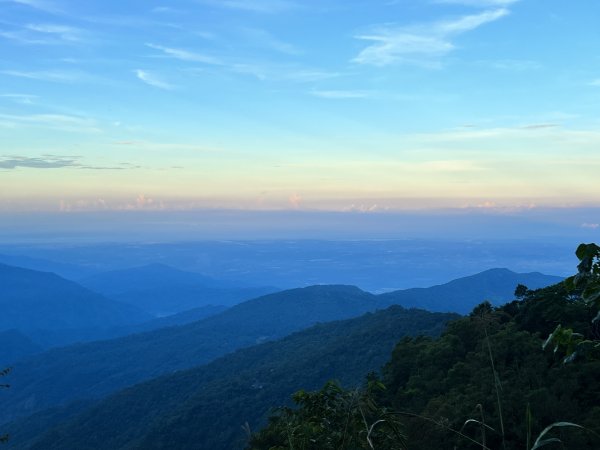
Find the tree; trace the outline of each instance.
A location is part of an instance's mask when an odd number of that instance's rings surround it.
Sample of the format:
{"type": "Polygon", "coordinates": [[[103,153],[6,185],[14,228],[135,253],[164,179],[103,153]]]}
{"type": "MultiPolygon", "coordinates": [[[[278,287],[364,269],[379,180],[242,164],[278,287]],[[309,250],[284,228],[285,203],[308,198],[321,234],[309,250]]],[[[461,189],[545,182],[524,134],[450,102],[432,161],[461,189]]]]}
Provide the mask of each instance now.
{"type": "Polygon", "coordinates": [[[514,294],[517,299],[522,299],[527,296],[530,291],[528,287],[522,284],[518,284],[515,290],[514,294]]]}
{"type": "Polygon", "coordinates": [[[267,427],[250,438],[249,450],[274,450],[291,449],[324,450],[350,449],[354,450],[385,449],[392,450],[405,448],[399,418],[377,404],[374,393],[385,388],[373,375],[369,375],[366,388],[351,390],[344,390],[334,381],[328,381],[320,391],[312,392],[298,391],[292,397],[298,408],[280,408],[276,415],[272,416],[267,427]]]}
{"type": "MultiPolygon", "coordinates": [[[[0,377],[4,377],[4,376],[8,375],[11,369],[9,368],[3,369],[5,370],[0,371],[0,377]]],[[[0,435],[0,442],[6,442],[8,439],[8,435],[0,435]]],[[[0,388],[5,389],[10,387],[10,385],[6,384],[0,384],[0,388]]]]}
{"type": "Polygon", "coordinates": [[[567,363],[573,361],[579,357],[596,358],[600,357],[600,247],[594,243],[580,244],[575,252],[580,262],[577,267],[578,273],[564,281],[566,286],[575,299],[580,298],[589,309],[592,317],[588,336],[574,331],[572,328],[566,328],[560,323],[545,342],[543,348],[552,346],[555,353],[561,351],[565,355],[563,361],[567,363]]]}

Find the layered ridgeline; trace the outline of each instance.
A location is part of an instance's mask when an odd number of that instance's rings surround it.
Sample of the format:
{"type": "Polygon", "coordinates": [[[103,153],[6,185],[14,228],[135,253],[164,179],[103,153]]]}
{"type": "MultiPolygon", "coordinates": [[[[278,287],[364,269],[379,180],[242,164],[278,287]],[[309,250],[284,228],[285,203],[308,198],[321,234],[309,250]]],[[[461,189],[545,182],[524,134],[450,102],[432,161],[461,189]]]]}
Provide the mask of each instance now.
{"type": "Polygon", "coordinates": [[[276,339],[319,322],[354,317],[379,307],[375,296],[353,287],[339,286],[318,286],[308,288],[291,290],[265,296],[239,304],[218,315],[187,325],[171,327],[112,340],[89,343],[51,350],[14,365],[11,375],[11,388],[0,397],[0,422],[77,399],[97,398],[119,389],[159,375],[202,364],[242,347],[247,347],[266,340],[276,339]]]}
{"type": "Polygon", "coordinates": [[[36,271],[54,273],[63,278],[73,281],[97,273],[96,269],[87,265],[78,265],[55,261],[41,258],[37,258],[20,255],[0,253],[0,264],[19,267],[36,271]]]}
{"type": "Polygon", "coordinates": [[[512,298],[515,288],[519,283],[533,289],[537,289],[561,282],[564,278],[542,274],[538,272],[517,274],[509,269],[498,269],[491,269],[478,274],[453,280],[445,284],[426,288],[415,288],[381,294],[387,301],[409,307],[421,308],[431,311],[449,311],[467,314],[478,304],[485,299],[495,305],[499,305],[512,298]],[[484,291],[486,295],[482,298],[484,291]]]}
{"type": "MultiPolygon", "coordinates": [[[[302,289],[295,289],[265,296],[237,305],[218,315],[188,325],[163,329],[102,342],[97,342],[53,350],[16,364],[11,375],[12,389],[0,397],[0,423],[78,399],[99,398],[124,387],[167,373],[206,363],[229,352],[267,340],[273,340],[317,323],[354,317],[398,303],[402,304],[402,290],[395,296],[389,294],[376,296],[349,286],[316,286],[302,289]]],[[[473,288],[465,290],[464,303],[476,304],[484,299],[498,295],[498,290],[490,291],[490,277],[495,278],[495,271],[488,271],[468,279],[473,288]]],[[[501,277],[505,284],[501,287],[506,299],[510,298],[517,284],[527,284],[529,275],[514,274],[513,278],[501,277]]],[[[434,287],[441,300],[446,296],[442,288],[434,287]]],[[[450,284],[452,293],[456,291],[454,284],[450,284]]],[[[555,278],[547,277],[550,282],[555,278]]]]}
{"type": "Polygon", "coordinates": [[[559,284],[535,291],[519,286],[515,293],[519,299],[495,308],[488,302],[480,303],[468,316],[450,323],[440,338],[421,337],[402,339],[395,348],[380,380],[370,376],[362,391],[346,391],[328,382],[320,391],[311,393],[299,392],[293,397],[299,407],[281,409],[271,418],[267,427],[252,436],[248,450],[294,448],[329,450],[344,448],[369,448],[438,450],[465,449],[511,450],[522,449],[559,448],[575,450],[595,450],[600,448],[600,264],[600,246],[582,243],[577,249],[578,273],[559,284]]]}
{"type": "MultiPolygon", "coordinates": [[[[162,265],[153,265],[132,269],[103,273],[84,279],[86,287],[53,274],[0,264],[0,305],[3,313],[0,319],[0,331],[10,328],[17,329],[43,350],[75,343],[109,339],[175,325],[181,325],[208,317],[226,309],[225,304],[237,303],[277,290],[265,287],[243,287],[237,284],[212,279],[199,274],[181,271],[162,265]]],[[[28,353],[21,352],[17,341],[3,340],[7,344],[0,355],[0,360],[12,363],[28,353]]],[[[53,263],[19,257],[13,257],[8,259],[52,267],[53,263]]]]}
{"type": "MultiPolygon", "coordinates": [[[[598,324],[592,323],[598,309],[562,284],[533,292],[527,292],[525,298],[497,308],[485,303],[475,308],[469,316],[451,323],[439,339],[423,337],[401,339],[384,368],[381,380],[386,389],[365,394],[378,403],[375,414],[367,419],[367,429],[377,420],[385,420],[371,436],[374,448],[404,448],[426,450],[478,449],[507,450],[542,448],[561,448],[569,450],[595,450],[600,448],[600,355],[598,324]],[[553,346],[543,350],[544,339],[553,333],[558,324],[581,334],[574,341],[588,340],[588,344],[569,348],[567,334],[563,334],[555,351],[553,346]],[[399,439],[384,427],[388,421],[400,421],[404,439],[399,439]],[[565,361],[565,356],[576,349],[576,353],[565,361]]],[[[340,442],[353,440],[351,448],[370,448],[365,438],[365,423],[356,419],[356,406],[343,401],[353,393],[332,391],[327,388],[313,394],[297,409],[283,411],[272,418],[268,426],[253,437],[250,450],[274,448],[304,448],[312,450],[340,449],[340,442]],[[341,417],[350,424],[343,430],[329,425],[341,417]]],[[[298,389],[309,385],[299,384],[298,389]]]]}
{"type": "Polygon", "coordinates": [[[95,328],[128,325],[151,319],[152,317],[134,306],[109,299],[54,274],[0,264],[0,330],[17,329],[25,333],[39,329],[52,330],[61,330],[79,328],[95,328]]]}
{"type": "Polygon", "coordinates": [[[425,335],[437,337],[448,321],[459,317],[453,314],[435,313],[393,306],[387,309],[352,319],[317,325],[274,342],[270,342],[244,349],[214,361],[208,365],[162,377],[121,391],[83,410],[80,404],[40,414],[4,427],[12,435],[8,448],[57,449],[147,449],[160,448],[178,449],[199,448],[217,450],[228,450],[245,447],[246,437],[242,425],[254,429],[263,424],[272,406],[286,401],[297,385],[315,388],[333,377],[348,385],[358,385],[368,372],[379,369],[387,359],[396,342],[404,336],[425,335]],[[40,422],[52,428],[41,434],[40,422]]]}
{"type": "Polygon", "coordinates": [[[98,274],[78,280],[81,285],[115,300],[134,305],[156,316],[165,316],[208,305],[221,305],[230,306],[246,300],[277,291],[275,287],[246,286],[236,282],[219,280],[196,273],[179,270],[162,264],[153,264],[145,266],[107,272],[98,274]]]}
{"type": "MultiPolygon", "coordinates": [[[[45,350],[56,347],[62,347],[75,344],[103,340],[108,340],[134,334],[146,332],[162,328],[188,324],[197,321],[207,318],[222,312],[228,308],[221,305],[207,305],[160,318],[155,318],[139,323],[129,325],[98,328],[85,328],[50,330],[31,330],[27,331],[27,336],[34,342],[41,346],[45,350]]],[[[11,364],[19,359],[10,359],[11,364]]]]}

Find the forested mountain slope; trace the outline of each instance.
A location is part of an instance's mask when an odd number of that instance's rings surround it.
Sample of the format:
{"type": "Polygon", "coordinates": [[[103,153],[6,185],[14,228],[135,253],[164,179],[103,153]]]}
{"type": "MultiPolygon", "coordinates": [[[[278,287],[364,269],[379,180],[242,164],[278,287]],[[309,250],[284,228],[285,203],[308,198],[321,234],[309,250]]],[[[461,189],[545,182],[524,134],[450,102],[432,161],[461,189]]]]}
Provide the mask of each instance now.
{"type": "MultiPolygon", "coordinates": [[[[91,343],[53,350],[17,364],[12,374],[14,388],[0,398],[0,423],[53,406],[67,403],[75,399],[98,398],[125,387],[162,374],[206,363],[229,352],[270,339],[276,339],[316,323],[353,317],[397,303],[401,304],[408,298],[414,299],[414,291],[408,296],[399,292],[376,296],[349,286],[316,286],[307,288],[290,290],[257,298],[235,306],[216,316],[184,326],[168,328],[107,341],[91,343]]],[[[481,281],[489,278],[489,271],[465,279],[460,285],[471,303],[479,302],[495,292],[490,290],[490,283],[481,281]]],[[[435,294],[429,294],[427,289],[415,291],[421,296],[439,299],[440,305],[444,298],[450,298],[457,293],[456,282],[434,287],[435,294]],[[443,289],[449,285],[448,293],[443,289]]],[[[505,292],[511,284],[513,292],[517,283],[525,280],[518,274],[501,277],[505,292]]]]}
{"type": "Polygon", "coordinates": [[[205,448],[227,450],[244,447],[245,435],[241,427],[247,422],[252,429],[263,423],[271,406],[285,401],[293,391],[292,387],[301,384],[313,389],[331,378],[338,378],[348,385],[360,384],[363,377],[370,371],[379,369],[398,340],[407,335],[438,335],[448,321],[454,319],[456,315],[404,309],[396,305],[387,309],[349,320],[320,324],[282,339],[241,350],[201,367],[163,377],[126,389],[107,398],[88,410],[50,431],[34,445],[27,431],[27,419],[7,429],[12,432],[12,445],[19,448],[54,449],[78,448],[109,449],[144,449],[163,448],[176,449],[205,448]]]}
{"type": "MultiPolygon", "coordinates": [[[[404,338],[397,345],[383,371],[382,381],[386,388],[373,397],[380,406],[380,417],[385,420],[400,420],[404,440],[392,439],[400,448],[427,450],[479,449],[506,450],[530,449],[540,435],[540,441],[549,440],[543,448],[561,448],[571,450],[597,450],[600,446],[600,355],[598,322],[592,322],[599,309],[593,303],[583,300],[577,293],[561,284],[525,294],[524,298],[497,308],[485,303],[475,308],[469,316],[451,323],[438,340],[427,337],[404,338]],[[588,340],[586,345],[569,347],[570,333],[562,334],[556,351],[542,348],[546,338],[559,326],[582,334],[574,341],[588,340]],[[565,361],[566,353],[574,350],[578,352],[565,361]],[[542,435],[546,427],[558,423],[554,427],[542,435]]],[[[296,412],[274,417],[267,428],[254,436],[250,449],[291,448],[307,442],[306,448],[312,450],[326,450],[338,448],[341,436],[357,436],[363,448],[368,448],[362,423],[344,433],[320,425],[345,412],[319,409],[322,405],[303,404],[296,412]],[[317,417],[309,415],[312,410],[328,411],[317,417]]],[[[389,435],[381,435],[373,443],[377,449],[389,435]]],[[[319,393],[314,399],[327,398],[319,393]]]]}
{"type": "Polygon", "coordinates": [[[247,347],[266,340],[276,339],[317,323],[353,317],[375,309],[379,306],[376,297],[357,288],[345,286],[316,286],[307,288],[290,290],[257,298],[235,306],[217,315],[188,325],[171,327],[111,340],[82,344],[51,350],[16,364],[11,374],[11,388],[0,397],[0,423],[76,399],[97,398],[149,378],[206,363],[218,357],[242,347],[247,347]]]}

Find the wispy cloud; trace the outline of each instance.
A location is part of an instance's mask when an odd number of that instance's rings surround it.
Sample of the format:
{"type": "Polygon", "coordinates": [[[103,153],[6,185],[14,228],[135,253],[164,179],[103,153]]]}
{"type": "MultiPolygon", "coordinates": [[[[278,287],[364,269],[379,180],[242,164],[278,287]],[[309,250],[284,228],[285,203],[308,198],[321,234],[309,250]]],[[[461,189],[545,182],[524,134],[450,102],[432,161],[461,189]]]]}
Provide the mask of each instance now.
{"type": "Polygon", "coordinates": [[[101,131],[97,124],[94,120],[88,118],[76,116],[60,114],[36,114],[26,115],[4,114],[0,114],[0,120],[6,121],[14,126],[32,126],[72,132],[97,133],[101,131]]]}
{"type": "Polygon", "coordinates": [[[172,90],[176,87],[169,83],[164,81],[155,75],[143,70],[137,69],[135,73],[138,79],[147,84],[151,86],[165,90],[172,90]]]}
{"type": "Polygon", "coordinates": [[[468,6],[479,7],[483,8],[492,7],[497,7],[508,6],[512,4],[516,3],[521,0],[434,0],[434,3],[443,4],[458,4],[468,6]]]}
{"type": "Polygon", "coordinates": [[[263,48],[290,55],[298,55],[303,53],[299,48],[288,42],[281,40],[265,30],[253,28],[247,28],[242,30],[242,33],[245,38],[253,42],[257,45],[263,48]]]}
{"type": "Polygon", "coordinates": [[[34,100],[38,98],[39,97],[35,95],[25,94],[0,94],[0,98],[2,98],[10,100],[16,103],[24,104],[26,105],[30,105],[34,103],[34,100]]]}
{"type": "Polygon", "coordinates": [[[591,229],[596,230],[600,228],[600,224],[596,223],[584,223],[580,226],[583,228],[591,229]]]}
{"type": "Polygon", "coordinates": [[[146,46],[153,49],[161,51],[166,56],[185,61],[202,63],[212,65],[222,65],[223,63],[217,58],[207,55],[182,49],[174,48],[167,47],[150,43],[147,43],[146,46]]]}
{"type": "Polygon", "coordinates": [[[462,17],[452,20],[437,22],[425,25],[406,27],[381,26],[376,28],[370,33],[363,34],[356,36],[357,39],[374,42],[364,49],[352,61],[358,63],[379,66],[384,66],[397,63],[418,63],[424,58],[439,57],[455,49],[452,38],[509,15],[509,11],[504,8],[500,8],[462,17]]]}
{"type": "Polygon", "coordinates": [[[600,78],[594,80],[589,83],[592,86],[600,86],[600,78]]]}
{"type": "Polygon", "coordinates": [[[50,155],[45,155],[40,157],[31,157],[9,156],[0,157],[0,169],[34,168],[39,169],[52,169],[78,166],[76,159],[50,155]]]}
{"type": "Polygon", "coordinates": [[[35,80],[57,82],[68,83],[78,81],[86,77],[82,72],[66,71],[28,71],[6,70],[2,70],[0,74],[16,77],[35,80]]]}
{"type": "Polygon", "coordinates": [[[181,11],[170,7],[162,6],[159,6],[152,8],[151,11],[153,13],[163,14],[164,13],[168,14],[175,13],[180,13],[181,11]]]}
{"type": "Polygon", "coordinates": [[[560,124],[554,123],[538,123],[536,124],[531,124],[522,126],[521,129],[530,130],[535,130],[544,129],[555,128],[560,126],[560,124]]]}
{"type": "Polygon", "coordinates": [[[211,148],[198,144],[186,143],[187,144],[175,143],[154,142],[139,140],[125,140],[123,141],[116,141],[112,144],[119,146],[125,146],[137,149],[137,150],[154,151],[164,151],[169,152],[178,151],[191,152],[195,153],[202,152],[219,152],[219,149],[211,148]]]}
{"type": "Polygon", "coordinates": [[[84,41],[84,37],[87,33],[80,29],[75,27],[55,24],[36,23],[32,23],[21,27],[12,26],[13,29],[6,29],[0,32],[0,37],[14,41],[21,44],[38,45],[48,45],[71,44],[80,43],[84,41]]]}
{"type": "Polygon", "coordinates": [[[277,13],[297,8],[300,6],[296,3],[288,0],[200,0],[201,3],[230,9],[234,9],[260,13],[277,13]]]}
{"type": "Polygon", "coordinates": [[[54,2],[46,0],[1,0],[0,3],[10,3],[22,5],[26,6],[46,12],[57,13],[62,12],[58,5],[54,2]]]}
{"type": "Polygon", "coordinates": [[[329,71],[319,70],[302,69],[300,70],[291,70],[285,74],[285,78],[291,81],[302,82],[312,82],[330,79],[340,77],[342,74],[338,72],[333,72],[329,71]]]}
{"type": "Polygon", "coordinates": [[[69,26],[53,24],[28,24],[26,27],[27,30],[38,33],[55,36],[62,41],[73,42],[80,42],[84,33],[81,29],[69,26]]]}
{"type": "Polygon", "coordinates": [[[41,169],[50,169],[71,168],[91,170],[122,170],[139,168],[140,167],[129,163],[122,163],[115,166],[101,166],[84,164],[79,156],[42,155],[38,157],[27,157],[10,155],[8,156],[0,156],[0,169],[12,170],[20,168],[41,169]]]}
{"type": "Polygon", "coordinates": [[[510,71],[516,71],[518,72],[522,71],[539,70],[544,66],[539,62],[531,60],[503,59],[504,60],[482,61],[478,63],[495,69],[510,71]]]}
{"type": "Polygon", "coordinates": [[[317,69],[300,67],[296,65],[276,64],[260,62],[247,62],[245,63],[234,63],[227,67],[233,72],[240,74],[252,76],[262,81],[285,81],[297,83],[310,83],[340,77],[343,73],[317,69]]]}
{"type": "Polygon", "coordinates": [[[371,93],[367,91],[351,90],[311,90],[310,94],[317,97],[328,99],[362,99],[370,97],[371,93]]]}

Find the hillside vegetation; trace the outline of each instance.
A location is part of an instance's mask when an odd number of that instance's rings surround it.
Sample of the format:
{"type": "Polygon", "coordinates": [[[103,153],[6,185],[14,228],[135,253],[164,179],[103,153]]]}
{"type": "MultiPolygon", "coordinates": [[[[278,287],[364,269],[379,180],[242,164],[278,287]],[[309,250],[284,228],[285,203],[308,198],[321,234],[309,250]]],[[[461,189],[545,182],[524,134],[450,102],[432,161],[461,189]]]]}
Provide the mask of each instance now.
{"type": "Polygon", "coordinates": [[[349,320],[320,324],[282,339],[241,350],[217,360],[208,365],[166,376],[120,391],[81,413],[79,405],[42,415],[37,415],[6,427],[11,434],[10,445],[14,448],[53,449],[152,449],[156,448],[230,450],[244,447],[247,437],[242,428],[247,422],[250,430],[264,424],[272,406],[285,401],[299,384],[315,389],[330,378],[338,378],[347,385],[359,385],[367,372],[380,369],[398,340],[407,335],[438,335],[448,321],[457,318],[454,314],[432,313],[393,306],[388,309],[349,320]],[[40,437],[31,432],[41,420],[52,421],[52,413],[59,424],[40,437]]]}
{"type": "Polygon", "coordinates": [[[253,450],[302,448],[318,450],[340,448],[390,448],[390,433],[372,433],[372,426],[400,421],[402,425],[402,436],[391,441],[402,448],[425,450],[484,449],[529,450],[542,447],[578,450],[600,449],[600,313],[600,248],[590,245],[579,248],[577,253],[582,261],[577,276],[552,287],[531,291],[522,286],[516,291],[522,298],[496,308],[486,302],[475,308],[470,315],[450,323],[439,339],[427,337],[406,337],[396,345],[379,381],[386,388],[372,392],[373,379],[360,394],[360,398],[368,397],[376,406],[368,421],[354,421],[350,412],[341,409],[339,400],[352,393],[341,390],[331,393],[329,385],[317,393],[295,395],[299,408],[285,408],[271,418],[268,426],[253,436],[249,448],[253,450]],[[327,426],[341,416],[348,418],[349,428],[343,431],[327,426]],[[352,438],[353,446],[344,446],[352,438]]]}

